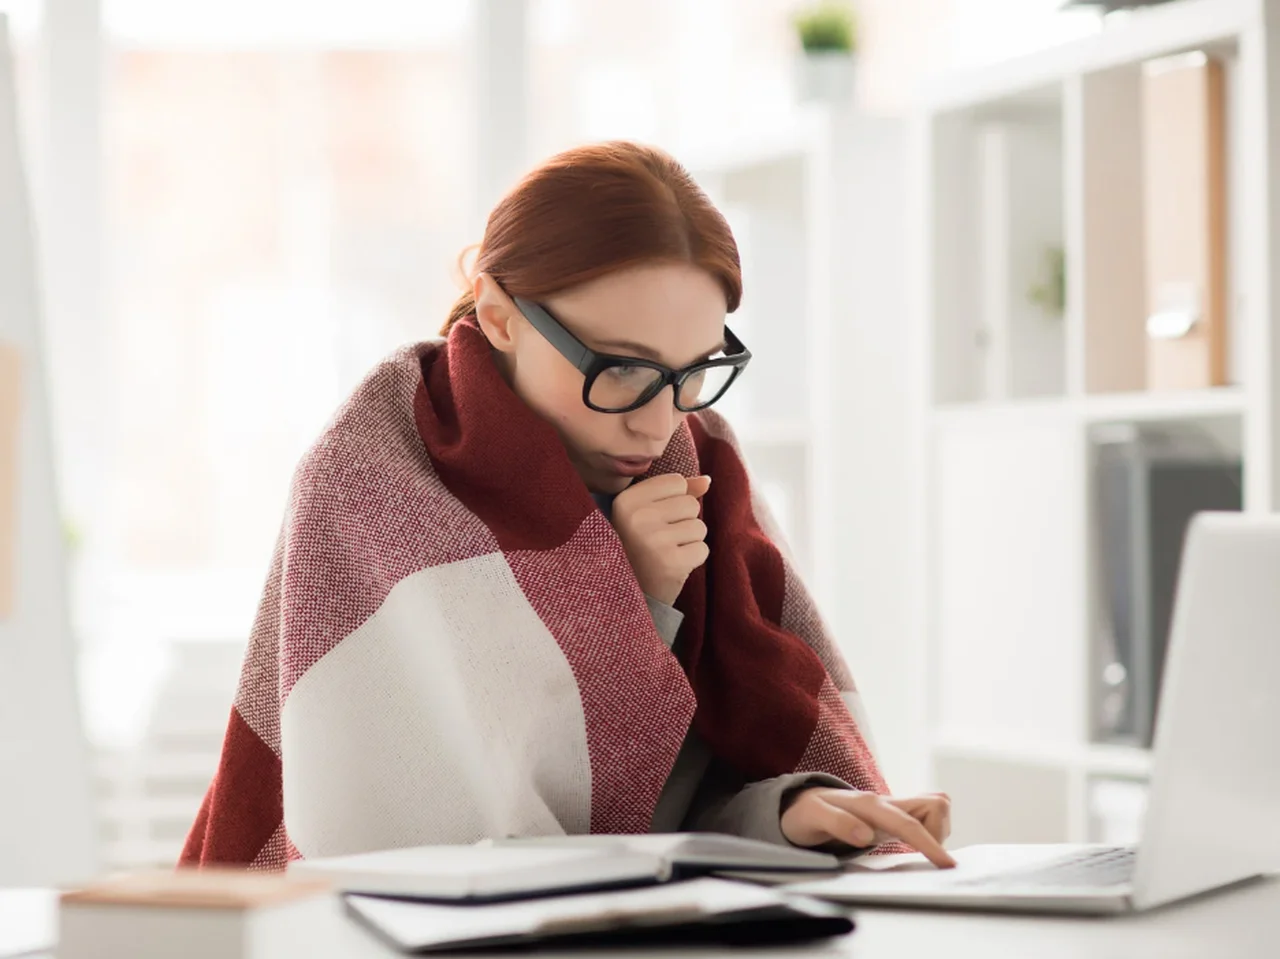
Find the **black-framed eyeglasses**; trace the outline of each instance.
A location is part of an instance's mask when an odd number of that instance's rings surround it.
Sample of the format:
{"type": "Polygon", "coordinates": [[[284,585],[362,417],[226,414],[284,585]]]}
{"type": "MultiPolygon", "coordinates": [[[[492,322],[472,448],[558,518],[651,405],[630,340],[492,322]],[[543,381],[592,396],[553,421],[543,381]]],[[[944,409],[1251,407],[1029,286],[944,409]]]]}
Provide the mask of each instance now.
{"type": "Polygon", "coordinates": [[[693,412],[707,408],[720,399],[743,371],[751,358],[751,353],[726,326],[724,356],[705,360],[677,370],[647,359],[598,353],[587,347],[543,306],[520,297],[511,297],[517,307],[534,328],[584,375],[583,400],[590,409],[606,413],[626,413],[644,406],[668,386],[673,386],[675,407],[684,412],[693,412]]]}

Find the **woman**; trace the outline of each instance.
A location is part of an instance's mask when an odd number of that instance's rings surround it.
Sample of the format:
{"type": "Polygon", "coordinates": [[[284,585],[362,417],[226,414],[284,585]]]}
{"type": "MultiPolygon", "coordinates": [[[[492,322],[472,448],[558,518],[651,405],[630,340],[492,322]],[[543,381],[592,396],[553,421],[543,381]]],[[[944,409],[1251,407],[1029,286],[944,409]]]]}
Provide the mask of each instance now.
{"type": "Polygon", "coordinates": [[[724,323],[742,296],[737,248],[724,219],[675,160],[652,148],[614,143],[566,151],[532,172],[492,211],[469,289],[453,308],[441,340],[405,348],[376,367],[301,462],[252,637],[219,768],[182,855],[186,864],[231,863],[278,869],[292,858],[503,836],[569,833],[711,830],[808,847],[867,848],[897,837],[947,867],[948,800],[940,795],[891,800],[858,725],[853,683],[751,487],[729,426],[709,408],[746,369],[751,354],[724,323]]]}

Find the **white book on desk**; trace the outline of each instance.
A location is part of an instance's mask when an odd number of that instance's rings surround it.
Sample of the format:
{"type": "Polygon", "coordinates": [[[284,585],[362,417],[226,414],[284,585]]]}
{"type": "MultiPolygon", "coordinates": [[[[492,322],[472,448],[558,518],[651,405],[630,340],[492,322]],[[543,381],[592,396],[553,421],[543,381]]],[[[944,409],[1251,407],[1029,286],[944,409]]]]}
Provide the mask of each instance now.
{"type": "Polygon", "coordinates": [[[30,956],[52,950],[56,942],[57,923],[56,918],[58,892],[48,889],[0,889],[0,959],[30,956]]]}
{"type": "Polygon", "coordinates": [[[292,862],[289,875],[324,878],[348,893],[442,901],[497,901],[666,882],[670,879],[731,868],[809,872],[823,872],[836,866],[834,856],[733,837],[707,834],[663,834],[640,836],[566,836],[486,841],[473,845],[427,846],[292,862]]]}
{"type": "Polygon", "coordinates": [[[58,959],[286,959],[303,955],[310,959],[336,959],[350,954],[345,945],[348,925],[339,900],[325,883],[291,881],[283,877],[259,873],[205,869],[174,871],[117,877],[62,895],[58,910],[58,959]]]}

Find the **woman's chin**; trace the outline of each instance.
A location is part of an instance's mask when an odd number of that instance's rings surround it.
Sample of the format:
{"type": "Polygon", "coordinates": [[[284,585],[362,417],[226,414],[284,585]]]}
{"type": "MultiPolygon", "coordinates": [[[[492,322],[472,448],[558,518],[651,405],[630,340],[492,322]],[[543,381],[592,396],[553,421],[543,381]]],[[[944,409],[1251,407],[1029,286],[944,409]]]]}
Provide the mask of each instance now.
{"type": "Polygon", "coordinates": [[[575,455],[571,453],[570,458],[584,483],[591,492],[600,494],[617,495],[635,482],[636,478],[609,468],[607,464],[608,460],[605,456],[583,454],[575,455]]]}
{"type": "Polygon", "coordinates": [[[634,478],[614,475],[601,477],[587,484],[592,491],[611,495],[618,495],[634,482],[634,478]]]}
{"type": "Polygon", "coordinates": [[[590,492],[595,493],[613,495],[620,493],[634,482],[634,478],[603,470],[595,469],[581,475],[590,492]]]}

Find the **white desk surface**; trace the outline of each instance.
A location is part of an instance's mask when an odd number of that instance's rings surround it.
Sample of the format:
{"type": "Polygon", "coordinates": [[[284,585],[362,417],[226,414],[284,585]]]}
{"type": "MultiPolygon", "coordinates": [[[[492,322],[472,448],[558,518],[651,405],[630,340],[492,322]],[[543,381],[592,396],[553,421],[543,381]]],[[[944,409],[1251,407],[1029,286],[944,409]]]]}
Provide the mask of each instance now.
{"type": "MultiPolygon", "coordinates": [[[[724,952],[714,950],[666,950],[652,954],[665,957],[688,954],[760,959],[795,956],[861,959],[898,959],[915,956],[942,959],[1148,959],[1274,959],[1280,955],[1280,877],[1229,890],[1144,915],[1101,919],[1019,917],[912,910],[863,909],[857,912],[858,929],[851,937],[812,947],[724,952]]],[[[385,959],[398,954],[379,943],[353,923],[348,927],[350,959],[385,959]]],[[[572,959],[611,959],[621,953],[572,953],[572,959]]],[[[630,951],[620,955],[635,957],[642,953],[630,951]]]]}

